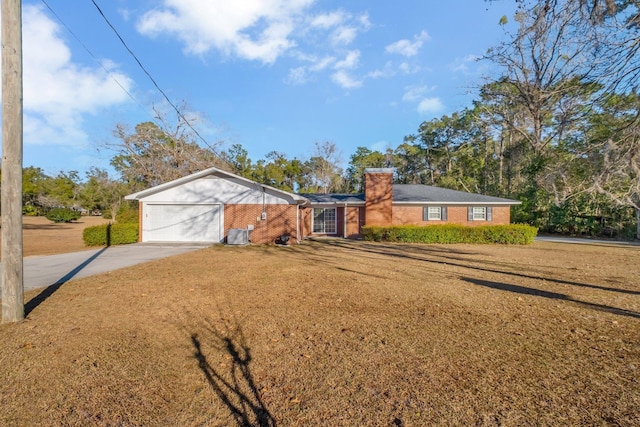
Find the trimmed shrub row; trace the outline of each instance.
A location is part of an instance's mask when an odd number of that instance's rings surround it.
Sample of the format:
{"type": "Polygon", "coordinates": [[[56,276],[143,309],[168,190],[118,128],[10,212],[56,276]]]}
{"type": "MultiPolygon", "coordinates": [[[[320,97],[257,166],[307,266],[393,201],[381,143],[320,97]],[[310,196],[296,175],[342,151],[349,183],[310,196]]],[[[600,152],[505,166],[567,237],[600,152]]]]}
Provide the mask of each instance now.
{"type": "Polygon", "coordinates": [[[532,226],[521,224],[476,226],[472,227],[454,224],[424,226],[408,225],[383,227],[377,226],[362,226],[362,236],[364,240],[382,242],[428,243],[437,244],[464,243],[479,244],[531,244],[537,234],[538,229],[532,226]]]}
{"type": "Polygon", "coordinates": [[[88,227],[83,230],[83,237],[84,243],[88,246],[105,246],[135,243],[138,241],[138,224],[127,223],[121,224],[112,224],[110,223],[96,226],[88,227]]]}

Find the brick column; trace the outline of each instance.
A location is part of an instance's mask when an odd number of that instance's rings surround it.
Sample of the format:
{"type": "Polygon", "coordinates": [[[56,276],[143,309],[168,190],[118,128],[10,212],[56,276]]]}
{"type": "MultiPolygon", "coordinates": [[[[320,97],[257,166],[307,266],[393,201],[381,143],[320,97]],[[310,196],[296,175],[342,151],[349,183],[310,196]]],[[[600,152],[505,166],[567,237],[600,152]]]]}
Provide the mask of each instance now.
{"type": "Polygon", "coordinates": [[[382,168],[380,169],[365,169],[365,225],[387,226],[392,224],[392,199],[393,177],[393,169],[382,168]]]}

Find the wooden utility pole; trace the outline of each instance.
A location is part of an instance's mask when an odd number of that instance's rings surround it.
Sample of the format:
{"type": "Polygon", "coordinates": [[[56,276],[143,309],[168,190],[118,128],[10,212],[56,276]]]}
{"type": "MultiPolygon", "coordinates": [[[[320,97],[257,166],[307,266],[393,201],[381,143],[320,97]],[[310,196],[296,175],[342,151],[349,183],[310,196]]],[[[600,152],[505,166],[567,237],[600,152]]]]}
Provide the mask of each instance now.
{"type": "Polygon", "coordinates": [[[23,147],[23,93],[21,0],[2,0],[1,12],[2,68],[2,126],[1,205],[2,215],[1,233],[2,279],[2,323],[13,323],[24,319],[23,247],[22,228],[22,169],[23,147]]]}

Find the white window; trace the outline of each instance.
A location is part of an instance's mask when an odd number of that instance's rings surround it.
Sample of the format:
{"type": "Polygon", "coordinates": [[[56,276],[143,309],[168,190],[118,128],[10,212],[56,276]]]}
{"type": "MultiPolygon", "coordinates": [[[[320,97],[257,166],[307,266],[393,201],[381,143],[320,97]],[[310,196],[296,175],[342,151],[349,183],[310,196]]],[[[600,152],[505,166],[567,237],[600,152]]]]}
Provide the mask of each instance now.
{"type": "Polygon", "coordinates": [[[475,221],[482,220],[486,220],[487,218],[486,213],[487,215],[486,207],[473,207],[472,215],[472,219],[475,221]]]}
{"type": "Polygon", "coordinates": [[[313,222],[312,227],[313,233],[328,234],[336,234],[337,227],[336,218],[337,220],[336,212],[336,208],[313,208],[313,222]]]}
{"type": "Polygon", "coordinates": [[[428,210],[428,220],[441,220],[441,208],[439,207],[429,207],[428,210]]]}
{"type": "Polygon", "coordinates": [[[447,221],[447,210],[446,206],[425,206],[423,209],[423,221],[447,221]]]}

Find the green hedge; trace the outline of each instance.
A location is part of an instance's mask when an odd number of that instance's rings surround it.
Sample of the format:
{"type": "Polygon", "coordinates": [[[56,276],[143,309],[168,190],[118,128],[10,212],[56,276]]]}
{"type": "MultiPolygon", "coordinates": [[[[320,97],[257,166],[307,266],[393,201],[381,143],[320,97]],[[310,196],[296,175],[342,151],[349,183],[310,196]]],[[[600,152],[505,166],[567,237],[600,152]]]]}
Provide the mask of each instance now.
{"type": "Polygon", "coordinates": [[[401,242],[412,243],[436,243],[440,244],[449,243],[498,244],[531,244],[537,234],[538,229],[532,226],[520,224],[476,226],[466,226],[454,224],[437,225],[423,226],[409,225],[382,227],[378,226],[362,226],[362,236],[364,240],[371,241],[401,242]]]}
{"type": "Polygon", "coordinates": [[[138,224],[127,223],[123,224],[112,224],[110,223],[96,226],[88,227],[83,230],[83,237],[84,243],[88,246],[105,246],[135,243],[138,241],[138,224]]]}
{"type": "Polygon", "coordinates": [[[46,213],[45,217],[50,220],[56,223],[60,223],[62,222],[66,223],[77,220],[81,217],[81,212],[68,208],[53,208],[46,213]]]}

